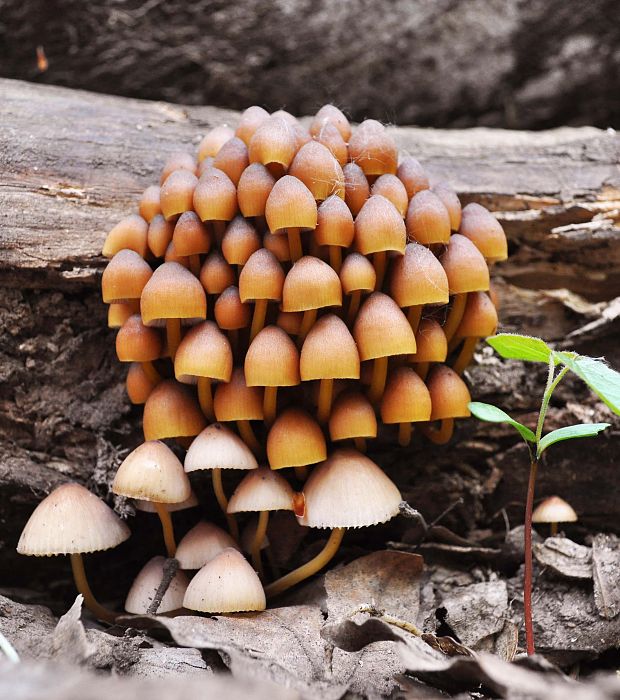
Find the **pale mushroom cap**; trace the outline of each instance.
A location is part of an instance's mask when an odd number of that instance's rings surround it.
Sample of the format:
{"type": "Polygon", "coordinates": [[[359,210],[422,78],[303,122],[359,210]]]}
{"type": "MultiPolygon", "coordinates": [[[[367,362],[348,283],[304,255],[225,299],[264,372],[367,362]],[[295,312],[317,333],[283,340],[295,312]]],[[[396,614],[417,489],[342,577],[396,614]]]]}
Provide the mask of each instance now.
{"type": "Polygon", "coordinates": [[[532,521],[536,523],[551,523],[574,522],[578,520],[577,514],[571,506],[564,500],[558,496],[552,496],[543,500],[534,510],[532,516],[532,521]]]}
{"type": "Polygon", "coordinates": [[[271,469],[278,469],[312,464],[323,461],[327,455],[325,438],[319,425],[306,411],[296,408],[289,408],[279,415],[270,430],[267,439],[267,456],[271,469]]]}
{"type": "Polygon", "coordinates": [[[460,234],[453,234],[450,239],[450,243],[441,257],[441,262],[448,280],[450,294],[457,294],[478,291],[487,291],[489,287],[489,270],[482,254],[470,240],[460,234]]]}
{"type": "Polygon", "coordinates": [[[338,396],[332,408],[329,420],[329,429],[331,441],[335,441],[359,437],[366,438],[374,438],[377,434],[377,422],[374,409],[368,400],[361,392],[353,391],[347,391],[338,396]]]}
{"type": "Polygon", "coordinates": [[[144,287],[151,277],[153,272],[149,264],[136,252],[132,250],[124,249],[114,255],[104,271],[102,277],[102,295],[104,303],[123,302],[139,299],[144,287]]]}
{"type": "Polygon", "coordinates": [[[263,409],[263,398],[261,390],[257,387],[247,387],[243,367],[238,367],[232,370],[230,382],[219,384],[214,394],[214,411],[217,420],[222,422],[242,420],[263,420],[264,416],[263,409]]]}
{"type": "Polygon", "coordinates": [[[427,174],[421,164],[414,157],[405,157],[398,167],[397,176],[404,184],[409,198],[412,198],[417,192],[428,189],[430,185],[427,174]]]}
{"type": "Polygon", "coordinates": [[[429,249],[418,243],[409,243],[406,247],[404,255],[393,261],[390,279],[390,294],[401,308],[417,305],[438,304],[448,303],[449,295],[448,280],[444,269],[439,261],[429,249]]]}
{"type": "MultiPolygon", "coordinates": [[[[192,491],[189,498],[182,502],[176,503],[165,504],[165,510],[171,513],[192,508],[198,506],[199,502],[196,494],[192,491]]],[[[136,509],[137,510],[148,513],[155,513],[158,511],[152,501],[138,499],[134,499],[133,504],[136,509]]]]}
{"type": "Polygon", "coordinates": [[[223,551],[204,566],[194,577],[190,583],[186,592],[183,605],[188,609],[211,613],[228,613],[265,610],[266,606],[265,594],[257,574],[243,556],[235,549],[230,548],[223,551]]]}
{"type": "Polygon", "coordinates": [[[263,164],[259,163],[251,163],[244,171],[239,180],[237,187],[237,195],[239,208],[244,217],[250,217],[263,216],[265,212],[265,208],[268,197],[274,185],[276,180],[263,164]]]}
{"type": "Polygon", "coordinates": [[[352,214],[347,205],[340,196],[332,195],[325,199],[318,208],[317,226],[314,232],[314,239],[319,246],[328,245],[343,247],[347,248],[352,244],[354,236],[354,223],[352,214]]]}
{"type": "Polygon", "coordinates": [[[238,549],[237,545],[232,537],[226,532],[212,523],[201,521],[190,530],[179,542],[175,556],[181,568],[187,570],[196,570],[201,568],[226,548],[238,549]]]}
{"type": "Polygon", "coordinates": [[[339,527],[354,528],[369,526],[388,521],[397,514],[402,497],[397,487],[374,462],[354,449],[338,449],[326,461],[314,468],[303,489],[305,500],[305,515],[299,519],[300,524],[318,528],[335,528],[339,527]]]}
{"type": "Polygon", "coordinates": [[[247,386],[293,386],[300,383],[299,364],[299,353],[294,343],[284,330],[276,326],[267,326],[258,333],[248,348],[244,363],[245,378],[247,386]]]}
{"type": "Polygon", "coordinates": [[[393,251],[404,253],[407,240],[405,224],[401,216],[392,203],[383,196],[375,194],[368,198],[355,218],[355,240],[358,251],[365,255],[383,251],[393,251]]]}
{"type": "Polygon", "coordinates": [[[300,359],[300,374],[302,381],[321,379],[347,378],[358,379],[360,374],[360,361],[356,343],[344,322],[338,317],[333,314],[327,314],[319,319],[310,330],[303,343],[300,359]]]}
{"type": "Polygon", "coordinates": [[[170,318],[184,319],[189,322],[205,319],[207,306],[205,292],[199,281],[185,267],[175,262],[166,262],[156,269],[142,291],[141,302],[141,311],[143,322],[147,325],[163,325],[162,322],[170,318]]]}
{"type": "Polygon", "coordinates": [[[180,169],[172,172],[162,184],[160,192],[160,203],[163,216],[169,220],[177,215],[192,209],[192,205],[194,193],[197,186],[198,180],[194,173],[184,169],[180,169]]]}
{"type": "Polygon", "coordinates": [[[451,230],[458,231],[461,223],[462,215],[462,210],[460,201],[455,191],[446,183],[441,182],[434,185],[431,189],[437,195],[444,205],[449,213],[451,230]]]}
{"type": "Polygon", "coordinates": [[[376,285],[376,272],[371,262],[364,256],[359,253],[348,253],[343,263],[340,272],[340,277],[342,288],[346,295],[356,291],[373,291],[376,285]]]}
{"type": "Polygon", "coordinates": [[[409,204],[406,217],[406,226],[408,238],[422,244],[427,245],[438,243],[448,243],[451,235],[450,217],[448,211],[439,197],[430,190],[422,190],[413,196],[409,204]]]}
{"type": "Polygon", "coordinates": [[[370,187],[364,171],[355,163],[348,163],[343,167],[343,171],[345,178],[345,201],[352,212],[353,216],[357,216],[363,205],[370,195],[370,187]]]}
{"type": "Polygon", "coordinates": [[[256,512],[282,510],[293,510],[293,490],[285,478],[267,467],[262,466],[250,472],[244,477],[235,490],[229,501],[227,512],[231,514],[241,512],[256,512]]]}
{"type": "Polygon", "coordinates": [[[130,536],[130,529],[103,501],[83,487],[75,483],[67,483],[56,488],[34,510],[22,532],[16,549],[20,554],[38,556],[87,553],[109,549],[118,546],[130,536]]]}
{"type": "Polygon", "coordinates": [[[471,401],[470,393],[465,383],[458,374],[445,365],[436,365],[431,370],[426,381],[431,398],[432,407],[431,420],[437,420],[464,417],[471,416],[468,405],[471,401]]]}
{"type": "Polygon", "coordinates": [[[282,297],[282,293],[285,280],[285,274],[276,256],[264,247],[253,253],[248,259],[239,276],[239,292],[242,302],[253,301],[260,299],[279,301],[282,297]]]}
{"type": "MultiPolygon", "coordinates": [[[[125,609],[128,613],[141,615],[146,614],[161,583],[166,559],[162,556],[155,556],[141,570],[135,578],[129,591],[125,603],[125,609]]],[[[183,599],[189,582],[186,575],[181,571],[177,571],[163,597],[157,610],[157,614],[163,614],[183,607],[183,599]]]]}
{"type": "Polygon", "coordinates": [[[493,215],[484,207],[476,203],[470,203],[463,209],[459,232],[471,240],[489,262],[494,262],[505,260],[508,256],[506,235],[501,225],[493,215]]]}
{"type": "Polygon", "coordinates": [[[225,173],[215,168],[211,168],[203,173],[197,183],[193,195],[193,208],[202,221],[229,221],[233,219],[237,210],[237,195],[235,185],[225,173]]]}
{"type": "Polygon", "coordinates": [[[234,137],[235,133],[232,129],[226,125],[220,125],[209,131],[203,138],[198,149],[198,160],[201,161],[209,157],[215,157],[225,143],[234,137]]]}
{"type": "Polygon", "coordinates": [[[256,230],[243,216],[236,216],[230,223],[225,232],[222,242],[222,252],[227,262],[232,265],[245,265],[249,258],[253,253],[261,248],[261,239],[256,230]]]}
{"type": "Polygon", "coordinates": [[[282,292],[282,310],[287,311],[303,311],[331,306],[340,306],[342,302],[342,287],[337,273],[326,263],[318,258],[311,256],[302,256],[293,266],[286,276],[282,292]]]}
{"type": "Polygon", "coordinates": [[[416,353],[412,355],[411,361],[416,363],[427,362],[444,362],[447,356],[448,350],[448,342],[442,327],[435,319],[422,319],[419,324],[416,334],[416,353]]]}
{"type": "Polygon", "coordinates": [[[297,178],[306,185],[317,201],[322,201],[332,195],[336,195],[344,199],[345,188],[344,181],[344,176],[341,166],[327,147],[317,141],[310,141],[299,149],[288,170],[289,175],[297,178]]]}
{"type": "Polygon", "coordinates": [[[128,249],[133,250],[143,257],[147,255],[147,246],[148,224],[141,216],[133,214],[126,217],[113,227],[107,236],[101,253],[106,257],[110,258],[123,249],[128,249]]]}
{"type": "Polygon", "coordinates": [[[414,353],[416,349],[415,337],[410,325],[403,313],[391,297],[380,292],[374,292],[364,302],[356,318],[353,329],[353,336],[357,344],[361,361],[383,357],[414,353]]]}
{"type": "Polygon", "coordinates": [[[371,194],[381,195],[390,201],[395,207],[404,220],[408,207],[409,201],[406,189],[401,180],[395,174],[384,174],[377,178],[371,188],[371,194]]]}
{"type": "Polygon", "coordinates": [[[122,463],[117,472],[112,485],[112,490],[115,494],[136,499],[154,501],[160,503],[179,503],[187,500],[191,494],[191,487],[182,465],[174,453],[162,442],[155,440],[145,442],[129,454],[122,463]]]}
{"type": "Polygon", "coordinates": [[[266,202],[265,215],[269,230],[274,233],[290,228],[315,229],[317,221],[317,205],[312,193],[303,182],[293,176],[285,175],[275,183],[266,202]]]}
{"type": "Polygon", "coordinates": [[[387,424],[429,421],[432,409],[430,393],[423,381],[411,367],[404,366],[393,370],[389,375],[381,402],[380,409],[382,421],[387,424]]]}
{"type": "Polygon", "coordinates": [[[455,334],[455,337],[462,338],[469,337],[482,338],[496,334],[498,322],[497,311],[489,295],[485,292],[473,292],[468,295],[465,310],[460,324],[455,334]]]}
{"type": "Polygon", "coordinates": [[[175,378],[182,383],[194,383],[198,377],[206,377],[225,382],[230,380],[233,364],[232,349],[229,341],[213,321],[205,321],[189,330],[180,343],[174,360],[175,378]]]}
{"type": "Polygon", "coordinates": [[[184,465],[185,471],[189,473],[199,470],[224,469],[251,470],[259,467],[251,451],[240,437],[220,423],[214,423],[206,428],[195,438],[187,452],[184,465]]]}
{"type": "Polygon", "coordinates": [[[202,265],[199,278],[201,284],[208,294],[220,294],[228,287],[235,284],[235,274],[233,269],[224,258],[219,251],[213,250],[209,254],[202,265]]]}
{"type": "Polygon", "coordinates": [[[198,404],[192,393],[185,387],[172,380],[165,380],[158,384],[150,394],[145,404],[143,419],[143,432],[146,440],[157,440],[166,438],[185,437],[196,435],[204,428],[206,422],[198,404]]]}

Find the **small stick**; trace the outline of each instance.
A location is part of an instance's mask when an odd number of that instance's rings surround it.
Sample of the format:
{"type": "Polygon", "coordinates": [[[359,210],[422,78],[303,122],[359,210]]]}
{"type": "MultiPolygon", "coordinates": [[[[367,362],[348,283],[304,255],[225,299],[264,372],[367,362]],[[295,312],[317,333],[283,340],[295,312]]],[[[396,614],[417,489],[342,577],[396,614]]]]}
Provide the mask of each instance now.
{"type": "Polygon", "coordinates": [[[155,615],[171,583],[179,569],[179,561],[175,558],[169,558],[164,562],[163,569],[162,579],[152,600],[147,610],[147,615],[155,615]]]}

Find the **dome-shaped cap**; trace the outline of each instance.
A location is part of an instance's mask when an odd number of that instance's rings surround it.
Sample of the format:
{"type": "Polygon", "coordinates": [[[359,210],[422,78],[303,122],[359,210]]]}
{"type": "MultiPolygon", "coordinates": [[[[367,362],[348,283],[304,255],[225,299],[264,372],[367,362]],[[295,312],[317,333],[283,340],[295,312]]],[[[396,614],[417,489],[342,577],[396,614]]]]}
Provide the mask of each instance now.
{"type": "Polygon", "coordinates": [[[262,248],[252,254],[247,261],[239,276],[239,289],[240,297],[243,302],[261,299],[279,301],[282,297],[283,286],[285,281],[285,274],[278,260],[269,250],[262,248]]]}
{"type": "Polygon", "coordinates": [[[266,110],[261,107],[256,105],[252,105],[245,110],[241,115],[235,134],[239,138],[247,145],[258,127],[269,119],[270,115],[266,110]]]}
{"type": "Polygon", "coordinates": [[[131,315],[119,330],[116,337],[116,351],[118,359],[122,362],[148,362],[161,358],[163,345],[161,335],[157,329],[148,327],[143,324],[140,314],[131,315]]]}
{"type": "Polygon", "coordinates": [[[261,248],[261,239],[256,230],[249,221],[242,216],[237,215],[230,223],[226,229],[222,242],[222,252],[227,262],[232,265],[245,265],[249,257],[255,252],[261,248]]]}
{"type": "Polygon", "coordinates": [[[278,166],[278,172],[280,173],[286,170],[292,161],[297,150],[295,130],[292,124],[279,116],[272,115],[269,119],[260,124],[254,133],[248,145],[250,163],[259,162],[266,166],[278,166]]]}
{"type": "Polygon", "coordinates": [[[445,270],[439,261],[429,249],[418,243],[409,243],[406,247],[404,255],[393,261],[390,277],[390,294],[401,308],[420,305],[439,304],[446,304],[449,300],[449,294],[448,281],[445,270]]]}
{"type": "Polygon", "coordinates": [[[235,274],[233,269],[226,261],[219,251],[213,249],[205,260],[201,268],[199,278],[202,285],[208,294],[220,294],[228,287],[235,284],[235,274]]]}
{"type": "Polygon", "coordinates": [[[462,213],[461,203],[454,189],[444,182],[434,184],[431,191],[442,201],[448,212],[450,220],[450,226],[453,231],[458,231],[461,223],[462,213]]]}
{"type": "Polygon", "coordinates": [[[185,256],[206,253],[210,250],[211,244],[211,239],[208,231],[206,227],[200,220],[194,211],[186,211],[181,215],[176,223],[173,234],[173,240],[176,251],[178,255],[185,256]]]}
{"type": "Polygon", "coordinates": [[[381,195],[372,195],[363,205],[355,220],[355,241],[358,251],[364,255],[384,251],[393,251],[404,253],[406,242],[406,233],[404,221],[399,213],[392,203],[381,195]]]}
{"type": "Polygon", "coordinates": [[[179,151],[171,154],[167,159],[161,172],[160,179],[160,186],[164,183],[169,176],[173,172],[177,170],[186,170],[195,175],[197,165],[196,160],[192,154],[184,151],[179,151]]]}
{"type": "Polygon", "coordinates": [[[117,546],[130,536],[129,528],[107,505],[96,496],[77,483],[67,483],[56,488],[38,505],[30,517],[20,537],[17,547],[18,552],[25,555],[44,556],[85,553],[109,549],[117,546]]]}
{"type": "Polygon", "coordinates": [[[191,488],[190,483],[181,463],[171,449],[158,440],[153,440],[144,443],[130,453],[121,464],[117,472],[112,485],[112,490],[115,494],[136,499],[155,501],[159,503],[179,503],[189,498],[191,494],[191,488]]]}
{"type": "Polygon", "coordinates": [[[395,369],[389,375],[381,402],[380,412],[382,421],[387,424],[429,421],[431,414],[431,399],[429,391],[423,381],[411,367],[404,366],[395,369]]]}
{"type": "MultiPolygon", "coordinates": [[[[128,613],[140,615],[146,614],[154,598],[161,583],[166,559],[162,556],[157,556],[148,561],[135,578],[129,591],[125,603],[125,609],[128,613]]],[[[157,609],[157,614],[162,614],[183,608],[183,600],[189,581],[183,571],[177,571],[171,581],[157,609]]]]}
{"type": "Polygon", "coordinates": [[[226,383],[221,383],[217,386],[214,397],[214,411],[217,420],[225,422],[243,420],[263,420],[264,416],[263,409],[263,398],[261,390],[257,387],[247,387],[243,368],[239,367],[233,369],[230,381],[226,383]]]}
{"type": "Polygon", "coordinates": [[[166,249],[164,257],[164,261],[167,263],[177,263],[189,270],[189,256],[181,256],[177,254],[175,246],[173,241],[171,241],[166,249]]]}
{"type": "Polygon", "coordinates": [[[288,170],[288,174],[297,178],[308,188],[317,201],[322,201],[331,195],[336,195],[344,199],[344,175],[341,167],[328,148],[317,141],[310,141],[299,149],[288,170]]]}
{"type": "Polygon", "coordinates": [[[296,408],[289,408],[278,416],[269,432],[267,440],[267,456],[271,469],[275,470],[289,467],[304,466],[322,461],[326,458],[326,445],[323,433],[319,425],[306,411],[296,408]]]}
{"type": "MultiPolygon", "coordinates": [[[[192,491],[188,499],[177,503],[164,504],[165,510],[171,513],[193,508],[199,505],[198,499],[195,493],[192,491]]],[[[149,513],[157,513],[157,509],[152,501],[137,499],[133,499],[132,501],[134,508],[138,511],[149,513]]]]}
{"type": "Polygon", "coordinates": [[[230,378],[233,364],[232,351],[229,340],[212,321],[205,321],[189,330],[180,343],[174,359],[175,378],[182,383],[195,383],[197,377],[208,377],[212,379],[227,382],[230,378]]]}
{"type": "Polygon", "coordinates": [[[161,258],[165,255],[166,251],[172,240],[174,232],[174,222],[166,220],[162,214],[157,214],[151,221],[148,228],[147,239],[148,247],[155,257],[161,258]]]}
{"type": "Polygon", "coordinates": [[[353,329],[353,336],[357,344],[360,357],[362,361],[383,357],[414,353],[416,349],[415,338],[409,322],[395,302],[387,295],[380,292],[374,292],[364,302],[356,318],[353,329]]]}
{"type": "Polygon", "coordinates": [[[328,148],[341,167],[344,167],[348,160],[348,150],[347,145],[340,132],[331,122],[325,122],[318,133],[312,137],[323,145],[328,148]]]}
{"type": "Polygon", "coordinates": [[[232,536],[214,524],[205,521],[201,521],[186,533],[178,545],[175,557],[178,561],[181,569],[190,570],[196,570],[201,568],[226,548],[239,549],[232,536]]]}
{"type": "Polygon", "coordinates": [[[285,510],[293,510],[293,490],[285,478],[267,467],[262,466],[250,472],[244,477],[235,490],[229,501],[227,512],[231,514],[241,512],[251,512],[285,510]]]}
{"type": "Polygon", "coordinates": [[[534,510],[532,516],[532,521],[536,523],[551,523],[574,522],[578,520],[577,515],[573,508],[564,500],[558,496],[552,496],[543,500],[534,510]]]}
{"type": "Polygon", "coordinates": [[[258,465],[253,454],[241,438],[220,423],[214,423],[206,428],[195,438],[187,452],[184,465],[187,473],[200,470],[221,469],[231,469],[246,470],[257,469],[258,465]]]}
{"type": "Polygon", "coordinates": [[[123,249],[127,249],[135,251],[143,258],[147,256],[147,244],[148,224],[142,217],[136,214],[126,217],[113,227],[107,236],[101,253],[106,257],[110,258],[123,249]]]}
{"type": "Polygon", "coordinates": [[[454,336],[460,338],[470,337],[475,338],[483,338],[495,334],[497,330],[498,320],[497,311],[489,295],[485,292],[475,292],[468,295],[465,310],[460,324],[454,336]]]}
{"type": "Polygon", "coordinates": [[[156,215],[161,215],[160,196],[160,187],[156,185],[151,185],[145,189],[140,200],[139,211],[140,216],[149,224],[156,215]]]}
{"type": "Polygon", "coordinates": [[[353,449],[338,449],[326,461],[314,468],[304,486],[303,492],[305,497],[305,516],[299,519],[300,524],[318,528],[331,528],[342,527],[355,528],[369,526],[387,521],[397,514],[402,497],[397,487],[372,460],[353,449]]]}
{"type": "Polygon", "coordinates": [[[508,257],[506,236],[501,225],[493,215],[484,207],[477,203],[470,203],[462,210],[462,218],[458,232],[470,239],[480,251],[486,260],[493,262],[504,260],[508,257]]]}
{"type": "Polygon", "coordinates": [[[349,140],[349,159],[360,166],[366,175],[381,175],[385,173],[397,173],[398,150],[393,139],[385,129],[375,128],[374,122],[371,128],[363,121],[358,128],[354,131],[349,140]]]}
{"type": "Polygon", "coordinates": [[[209,131],[203,138],[199,145],[198,152],[198,160],[202,161],[206,158],[217,156],[222,146],[234,137],[235,133],[228,125],[220,125],[209,131]]]}
{"type": "Polygon", "coordinates": [[[266,232],[263,237],[263,247],[273,253],[279,262],[287,262],[291,260],[291,256],[289,244],[287,236],[266,232]]]}
{"type": "Polygon", "coordinates": [[[244,368],[247,386],[292,386],[300,383],[299,364],[299,353],[291,338],[280,328],[276,326],[267,326],[258,333],[250,345],[245,357],[244,368]]]}
{"type": "Polygon", "coordinates": [[[357,438],[374,438],[377,434],[377,422],[374,409],[366,397],[360,391],[346,391],[338,396],[332,407],[329,419],[329,433],[332,441],[357,438]]]}
{"type": "Polygon", "coordinates": [[[160,192],[160,202],[163,216],[169,220],[181,213],[191,210],[195,190],[197,186],[198,180],[194,173],[184,169],[180,169],[172,172],[162,184],[160,192]]]}
{"type": "Polygon", "coordinates": [[[435,365],[431,370],[426,381],[431,398],[432,408],[431,421],[471,416],[468,405],[471,401],[470,393],[466,385],[459,375],[446,365],[435,365]]]}
{"type": "Polygon", "coordinates": [[[276,321],[276,325],[283,329],[288,335],[297,336],[300,332],[303,320],[303,312],[288,312],[280,311],[276,321]]]}
{"type": "Polygon", "coordinates": [[[354,291],[370,291],[374,290],[376,283],[376,272],[371,262],[364,256],[359,253],[349,253],[343,263],[340,272],[340,277],[342,288],[345,294],[350,294],[354,291]]]}
{"type": "Polygon", "coordinates": [[[113,302],[109,304],[107,317],[108,327],[117,329],[121,327],[129,317],[139,312],[139,300],[132,300],[128,302],[113,302]]]}
{"type": "Polygon", "coordinates": [[[409,239],[425,245],[449,242],[451,230],[449,213],[440,198],[430,190],[422,190],[413,196],[407,209],[406,224],[407,235],[409,239]]]}
{"type": "Polygon", "coordinates": [[[406,214],[409,202],[406,189],[403,183],[396,175],[390,174],[385,174],[378,177],[371,187],[371,195],[381,195],[390,201],[398,211],[403,219],[406,214]]]}
{"type": "Polygon", "coordinates": [[[126,391],[131,403],[138,405],[144,404],[156,385],[152,378],[146,375],[141,363],[134,362],[130,366],[127,374],[126,383],[126,391]]]}
{"type": "Polygon", "coordinates": [[[323,130],[326,124],[330,124],[337,128],[344,141],[348,141],[351,135],[351,127],[349,121],[342,111],[332,104],[326,104],[319,109],[312,121],[310,127],[310,132],[312,136],[318,136],[323,130]]]}
{"type": "Polygon", "coordinates": [[[264,216],[266,203],[270,193],[276,181],[273,176],[262,163],[251,163],[244,171],[240,177],[237,187],[237,195],[239,208],[244,217],[249,217],[264,216]]]}
{"type": "Polygon", "coordinates": [[[143,418],[143,426],[145,440],[154,440],[197,435],[205,427],[205,419],[195,398],[184,386],[172,380],[166,380],[157,385],[149,396],[145,404],[143,418]]]}
{"type": "Polygon", "coordinates": [[[303,343],[300,359],[300,374],[302,381],[321,379],[347,378],[358,379],[360,372],[360,362],[356,343],[344,322],[334,314],[327,314],[319,319],[310,330],[303,343]]]}
{"type": "Polygon", "coordinates": [[[345,201],[353,215],[357,216],[363,205],[370,195],[370,187],[364,171],[355,163],[347,163],[343,168],[343,172],[345,179],[345,201]]]}
{"type": "Polygon", "coordinates": [[[331,195],[321,203],[318,209],[317,225],[313,235],[317,244],[321,246],[327,245],[348,248],[352,244],[354,236],[354,226],[353,217],[347,205],[340,196],[331,195]]]}
{"type": "Polygon", "coordinates": [[[315,229],[317,221],[317,206],[312,192],[299,179],[286,174],[275,183],[268,197],[265,208],[265,216],[270,232],[275,233],[290,228],[315,229]]]}
{"type": "Polygon", "coordinates": [[[162,325],[166,319],[181,319],[191,323],[206,318],[206,298],[204,290],[200,283],[185,267],[175,262],[166,262],[157,268],[143,290],[141,298],[141,313],[143,321],[146,325],[162,325]]]}
{"type": "Polygon", "coordinates": [[[328,264],[313,256],[304,256],[295,262],[285,279],[282,294],[282,310],[287,311],[303,311],[331,306],[340,306],[342,302],[342,289],[338,275],[328,264]]]}
{"type": "Polygon", "coordinates": [[[237,197],[235,185],[225,173],[212,167],[203,173],[196,185],[193,198],[193,208],[202,221],[231,221],[237,212],[237,197]]]}
{"type": "Polygon", "coordinates": [[[115,254],[104,270],[102,278],[102,294],[104,303],[123,302],[140,298],[143,288],[152,276],[153,272],[150,266],[139,254],[132,250],[124,249],[115,254]]]}
{"type": "Polygon", "coordinates": [[[416,353],[411,356],[411,361],[416,363],[429,362],[444,362],[447,356],[448,348],[448,342],[442,327],[435,319],[426,319],[422,318],[420,322],[416,334],[416,353]]]}
{"type": "Polygon", "coordinates": [[[237,185],[241,175],[245,169],[249,164],[249,158],[246,144],[239,138],[233,137],[223,145],[215,157],[212,165],[226,174],[235,185],[237,185]]]}
{"type": "Polygon", "coordinates": [[[228,548],[220,553],[203,567],[194,577],[190,583],[186,592],[183,605],[187,609],[210,613],[227,613],[264,610],[266,606],[265,594],[257,574],[243,556],[236,549],[228,548]]]}
{"type": "Polygon", "coordinates": [[[489,271],[483,256],[472,242],[467,238],[459,234],[453,234],[446,250],[440,258],[448,279],[450,294],[457,294],[478,291],[487,291],[489,287],[489,271]]]}
{"type": "Polygon", "coordinates": [[[428,189],[430,185],[427,175],[422,166],[415,158],[409,156],[404,158],[398,167],[397,172],[397,176],[404,184],[409,198],[412,198],[417,192],[428,189]]]}
{"type": "Polygon", "coordinates": [[[248,305],[241,302],[239,290],[236,286],[232,285],[221,293],[216,302],[214,308],[215,319],[219,327],[226,330],[233,330],[247,327],[250,323],[251,313],[251,309],[248,305]]]}

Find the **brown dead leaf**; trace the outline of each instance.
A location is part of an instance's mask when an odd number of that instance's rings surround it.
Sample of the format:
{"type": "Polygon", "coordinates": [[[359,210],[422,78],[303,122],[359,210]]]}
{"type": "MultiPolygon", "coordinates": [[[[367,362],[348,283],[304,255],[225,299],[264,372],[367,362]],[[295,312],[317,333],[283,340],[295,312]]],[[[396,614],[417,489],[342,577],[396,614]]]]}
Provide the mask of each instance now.
{"type": "Polygon", "coordinates": [[[580,545],[565,537],[548,537],[544,542],[535,544],[533,549],[536,560],[542,565],[550,569],[556,574],[569,578],[588,580],[592,578],[592,550],[588,547],[580,545]]]}
{"type": "Polygon", "coordinates": [[[614,619],[620,612],[620,588],[619,584],[620,578],[620,538],[610,534],[598,534],[594,537],[592,549],[592,562],[594,585],[594,598],[599,613],[603,618],[614,619]]]}

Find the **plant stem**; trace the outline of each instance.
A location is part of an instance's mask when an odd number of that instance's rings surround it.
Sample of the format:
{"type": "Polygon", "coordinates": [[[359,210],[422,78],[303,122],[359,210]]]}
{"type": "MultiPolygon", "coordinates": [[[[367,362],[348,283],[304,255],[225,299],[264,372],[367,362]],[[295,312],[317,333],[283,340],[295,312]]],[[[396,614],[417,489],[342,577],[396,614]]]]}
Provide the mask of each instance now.
{"type": "Polygon", "coordinates": [[[532,516],[535,486],[538,464],[536,460],[532,460],[530,468],[525,512],[524,545],[525,554],[524,583],[524,595],[523,593],[526,642],[527,654],[531,655],[535,653],[532,616],[532,516]]]}

